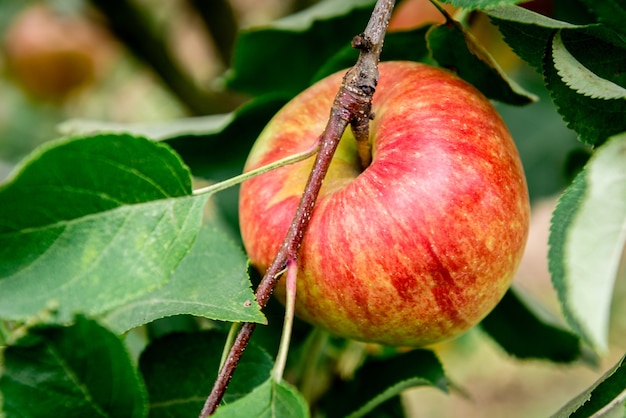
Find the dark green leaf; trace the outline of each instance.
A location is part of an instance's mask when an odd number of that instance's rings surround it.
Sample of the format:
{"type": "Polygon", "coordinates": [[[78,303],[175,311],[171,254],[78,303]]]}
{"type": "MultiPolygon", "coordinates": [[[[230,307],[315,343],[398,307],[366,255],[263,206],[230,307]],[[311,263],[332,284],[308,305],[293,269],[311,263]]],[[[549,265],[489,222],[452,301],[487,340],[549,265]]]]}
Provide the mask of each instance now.
{"type": "MultiPolygon", "coordinates": [[[[140,356],[140,369],[146,382],[150,400],[150,417],[177,417],[198,416],[216,378],[226,336],[217,332],[206,332],[170,334],[153,342],[140,356]]],[[[252,343],[247,348],[242,357],[224,398],[227,403],[233,402],[249,393],[268,379],[273,363],[270,357],[252,343]]]]}
{"type": "Polygon", "coordinates": [[[503,72],[495,61],[489,54],[469,32],[464,31],[460,24],[448,17],[446,24],[434,26],[429,30],[427,36],[429,48],[433,57],[440,65],[453,71],[480,90],[488,98],[516,105],[527,104],[536,100],[534,96],[526,92],[503,72]]]}
{"type": "Polygon", "coordinates": [[[625,276],[618,278],[620,260],[626,241],[626,200],[618,197],[626,196],[626,133],[613,138],[597,150],[585,167],[562,196],[553,214],[550,237],[549,264],[551,275],[567,320],[571,327],[596,349],[603,351],[607,349],[610,312],[613,291],[617,280],[626,280],[625,276]]]}
{"type": "Polygon", "coordinates": [[[493,311],[481,322],[481,326],[507,353],[522,359],[536,358],[549,360],[553,362],[572,362],[578,359],[581,354],[579,338],[571,333],[545,320],[528,305],[521,300],[517,292],[511,289],[493,311]]]}
{"type": "MultiPolygon", "coordinates": [[[[405,31],[396,31],[388,32],[385,37],[384,47],[381,56],[382,61],[404,60],[421,62],[428,60],[428,49],[426,43],[426,33],[430,27],[426,26],[417,29],[405,31]]],[[[313,82],[321,79],[335,72],[349,68],[355,65],[359,52],[348,44],[333,56],[327,60],[312,79],[313,82]]]]}
{"type": "Polygon", "coordinates": [[[216,225],[209,225],[202,228],[189,253],[181,262],[167,285],[119,307],[105,315],[105,321],[112,329],[121,332],[162,317],[183,314],[190,314],[223,321],[244,322],[264,322],[264,317],[255,301],[247,274],[247,259],[239,247],[234,244],[216,225]]]}
{"type": "Polygon", "coordinates": [[[626,3],[622,0],[604,0],[600,1],[596,0],[580,0],[590,11],[596,15],[599,21],[611,27],[612,29],[620,32],[626,35],[626,27],[623,22],[626,22],[626,3]]]}
{"type": "Polygon", "coordinates": [[[551,53],[545,60],[544,71],[547,84],[558,110],[570,128],[577,132],[581,141],[596,146],[602,144],[608,137],[626,130],[626,87],[626,76],[621,69],[626,65],[626,51],[588,34],[583,30],[556,32],[551,43],[551,53]],[[612,78],[606,80],[602,75],[612,78]]]}
{"type": "Polygon", "coordinates": [[[244,30],[239,36],[234,53],[233,68],[227,80],[230,88],[256,95],[278,92],[290,98],[310,85],[312,79],[327,59],[333,56],[343,47],[350,44],[354,36],[362,32],[366,26],[374,4],[373,0],[326,1],[316,4],[308,9],[257,29],[244,30]]]}
{"type": "Polygon", "coordinates": [[[7,418],[18,417],[146,417],[146,398],[145,389],[122,343],[119,338],[93,321],[79,316],[74,324],[68,327],[52,326],[37,326],[4,352],[4,371],[0,380],[0,387],[4,401],[4,410],[7,418]]]}
{"type": "Polygon", "coordinates": [[[213,416],[216,418],[246,418],[250,417],[269,418],[280,418],[284,417],[295,418],[305,418],[310,416],[308,406],[300,394],[291,386],[284,382],[277,382],[271,377],[248,395],[229,405],[219,407],[213,416]]]}
{"type": "Polygon", "coordinates": [[[545,53],[550,40],[555,30],[563,28],[574,28],[578,26],[552,19],[542,15],[517,6],[504,6],[487,10],[487,13],[503,35],[506,42],[514,51],[518,55],[537,69],[541,69],[545,53]]]}
{"type": "Polygon", "coordinates": [[[187,196],[191,190],[189,173],[169,147],[141,138],[124,135],[103,135],[63,140],[47,145],[33,154],[11,181],[0,189],[0,292],[4,300],[0,307],[0,317],[11,319],[24,319],[46,308],[57,309],[61,321],[69,320],[76,312],[96,314],[112,308],[165,284],[192,244],[200,228],[203,209],[208,196],[187,196]]]}
{"type": "Polygon", "coordinates": [[[556,413],[551,418],[575,418],[598,417],[623,417],[626,413],[626,365],[625,361],[626,357],[622,357],[620,361],[588,389],[573,399],[556,413]]]}
{"type": "Polygon", "coordinates": [[[360,417],[365,416],[379,406],[395,397],[408,388],[420,386],[432,386],[446,392],[448,383],[441,364],[433,352],[426,350],[413,350],[396,356],[384,359],[370,358],[356,373],[352,380],[340,382],[329,390],[326,398],[322,401],[329,417],[360,417]]]}

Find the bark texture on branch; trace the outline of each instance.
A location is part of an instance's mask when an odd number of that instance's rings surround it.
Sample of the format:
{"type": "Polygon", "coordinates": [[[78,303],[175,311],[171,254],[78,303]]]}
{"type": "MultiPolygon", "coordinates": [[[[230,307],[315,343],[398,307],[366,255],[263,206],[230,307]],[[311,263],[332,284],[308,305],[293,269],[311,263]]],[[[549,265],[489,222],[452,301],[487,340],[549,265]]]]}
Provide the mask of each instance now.
{"type": "MultiPolygon", "coordinates": [[[[265,307],[288,260],[296,259],[323,181],[337,146],[347,126],[350,125],[358,142],[360,159],[363,166],[368,166],[371,158],[369,134],[369,122],[373,117],[371,110],[372,99],[379,78],[378,65],[385,35],[395,0],[378,0],[365,31],[354,38],[351,45],[361,51],[355,66],[348,70],[331,107],[329,120],[320,138],[319,150],[304,192],[286,237],[277,255],[265,274],[256,291],[256,299],[262,309],[265,307]]],[[[200,414],[201,418],[211,415],[219,405],[244,350],[256,326],[256,323],[245,323],[239,332],[200,414]]]]}

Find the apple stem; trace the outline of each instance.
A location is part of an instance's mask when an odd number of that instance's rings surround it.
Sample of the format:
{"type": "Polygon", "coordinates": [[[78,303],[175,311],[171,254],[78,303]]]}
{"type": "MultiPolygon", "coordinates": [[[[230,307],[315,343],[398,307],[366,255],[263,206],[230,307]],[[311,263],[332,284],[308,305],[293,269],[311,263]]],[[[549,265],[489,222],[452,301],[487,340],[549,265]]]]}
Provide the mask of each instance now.
{"type": "MultiPolygon", "coordinates": [[[[395,0],[378,0],[364,32],[353,39],[352,45],[361,51],[356,65],[346,72],[331,109],[329,120],[320,140],[320,146],[306,186],[286,237],[273,262],[267,270],[256,291],[256,302],[264,309],[278,281],[280,274],[290,259],[297,259],[298,251],[312,215],[314,206],[324,178],[332,160],[336,148],[348,124],[350,124],[357,139],[369,145],[369,121],[373,116],[371,112],[371,102],[379,78],[378,64],[388,23],[395,4],[395,0]]],[[[200,414],[200,418],[204,418],[212,414],[220,403],[241,356],[247,345],[256,326],[256,323],[244,323],[241,328],[222,367],[200,414]]],[[[371,159],[371,151],[366,153],[371,159]]]]}

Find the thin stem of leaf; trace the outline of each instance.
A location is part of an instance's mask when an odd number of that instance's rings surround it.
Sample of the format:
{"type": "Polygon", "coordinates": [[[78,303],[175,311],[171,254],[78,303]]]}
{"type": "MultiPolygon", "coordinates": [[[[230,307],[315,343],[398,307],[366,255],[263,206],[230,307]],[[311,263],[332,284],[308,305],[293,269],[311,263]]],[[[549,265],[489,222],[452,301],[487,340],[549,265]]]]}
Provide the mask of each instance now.
{"type": "Polygon", "coordinates": [[[193,195],[212,194],[221,191],[239,184],[246,180],[284,166],[299,162],[307,159],[314,155],[319,150],[319,141],[312,148],[300,153],[289,156],[266,165],[212,185],[194,190],[193,195]]]}

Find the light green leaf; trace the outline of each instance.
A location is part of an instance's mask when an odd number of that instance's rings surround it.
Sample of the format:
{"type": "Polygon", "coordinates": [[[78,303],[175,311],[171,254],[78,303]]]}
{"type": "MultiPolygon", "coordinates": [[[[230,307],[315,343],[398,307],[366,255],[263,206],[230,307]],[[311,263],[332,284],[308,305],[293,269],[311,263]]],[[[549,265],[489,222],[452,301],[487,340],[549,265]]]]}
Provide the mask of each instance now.
{"type": "Polygon", "coordinates": [[[246,418],[250,417],[267,418],[281,418],[285,417],[294,418],[309,417],[310,413],[306,402],[300,394],[291,386],[284,382],[278,382],[271,378],[251,392],[250,394],[230,404],[219,407],[216,411],[213,417],[218,418],[246,418]]]}
{"type": "Polygon", "coordinates": [[[0,389],[4,398],[3,408],[7,418],[20,417],[121,417],[138,418],[146,416],[146,390],[124,346],[118,337],[92,320],[79,316],[73,325],[67,327],[39,325],[30,329],[28,334],[4,350],[4,368],[0,383],[0,389]]]}
{"type": "Polygon", "coordinates": [[[566,48],[561,37],[561,32],[557,32],[552,43],[552,55],[554,62],[554,66],[562,81],[569,87],[578,93],[592,98],[611,99],[626,99],[626,89],[615,83],[600,77],[586,67],[575,58],[566,48]]]}
{"type": "Polygon", "coordinates": [[[67,321],[76,311],[95,315],[111,309],[165,284],[191,246],[199,229],[206,196],[162,200],[126,206],[101,213],[30,229],[0,235],[0,294],[2,298],[0,316],[7,319],[22,320],[46,308],[55,310],[60,321],[67,321]]]}
{"type": "Polygon", "coordinates": [[[244,322],[264,322],[265,318],[254,298],[247,274],[247,259],[239,247],[235,244],[215,225],[208,225],[203,227],[190,251],[177,268],[168,284],[157,290],[116,308],[105,315],[104,320],[112,329],[121,332],[162,317],[180,314],[190,314],[223,321],[244,322]]]}
{"type": "Polygon", "coordinates": [[[567,319],[571,326],[596,349],[604,352],[607,348],[610,307],[616,280],[626,280],[626,277],[617,278],[620,260],[626,241],[626,159],[626,134],[621,134],[611,139],[598,149],[583,170],[561,198],[553,214],[550,238],[549,263],[553,281],[567,319]]]}
{"type": "Polygon", "coordinates": [[[589,388],[574,398],[553,415],[552,418],[584,418],[588,417],[605,418],[623,418],[626,414],[626,357],[622,357],[617,363],[589,388]]]}

